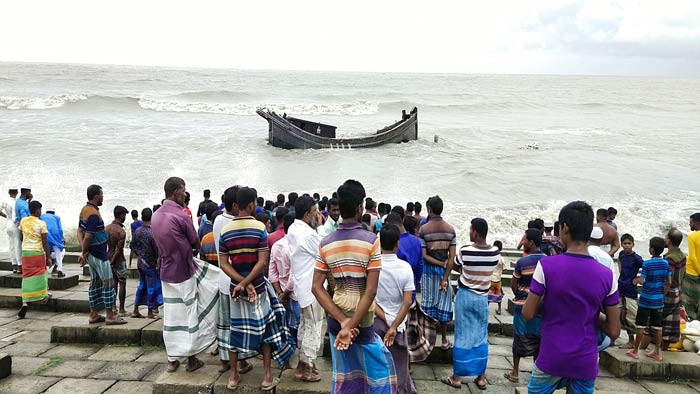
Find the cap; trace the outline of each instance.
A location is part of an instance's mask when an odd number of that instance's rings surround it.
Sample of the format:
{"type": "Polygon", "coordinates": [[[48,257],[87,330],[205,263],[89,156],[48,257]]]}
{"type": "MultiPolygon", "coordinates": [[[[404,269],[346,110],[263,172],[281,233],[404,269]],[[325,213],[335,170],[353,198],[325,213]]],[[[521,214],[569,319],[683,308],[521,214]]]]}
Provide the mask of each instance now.
{"type": "Polygon", "coordinates": [[[598,226],[594,226],[591,233],[590,238],[598,240],[603,238],[603,230],[598,226]]]}
{"type": "Polygon", "coordinates": [[[28,184],[22,184],[24,185],[20,186],[20,189],[25,190],[23,189],[30,190],[31,190],[31,186],[28,184]]]}
{"type": "Polygon", "coordinates": [[[49,212],[51,212],[55,213],[56,212],[55,208],[48,208],[44,211],[48,213],[49,212]]]}
{"type": "Polygon", "coordinates": [[[551,220],[548,220],[544,221],[544,227],[547,228],[553,228],[554,226],[554,222],[551,220]]]}

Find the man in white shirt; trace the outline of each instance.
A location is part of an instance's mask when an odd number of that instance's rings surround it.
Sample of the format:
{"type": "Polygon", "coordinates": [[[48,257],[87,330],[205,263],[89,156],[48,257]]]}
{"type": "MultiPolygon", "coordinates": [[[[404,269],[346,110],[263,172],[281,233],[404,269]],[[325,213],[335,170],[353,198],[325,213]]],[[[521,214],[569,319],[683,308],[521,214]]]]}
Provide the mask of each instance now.
{"type": "Polygon", "coordinates": [[[337,230],[341,221],[340,216],[339,200],[336,198],[331,198],[328,202],[327,207],[329,215],[325,223],[322,228],[323,236],[329,235],[330,234],[337,230]]]}
{"type": "Polygon", "coordinates": [[[287,237],[291,254],[291,269],[294,285],[294,291],[301,309],[301,323],[298,330],[299,362],[295,372],[295,378],[307,382],[319,382],[321,378],[314,365],[315,360],[320,349],[322,334],[323,310],[311,291],[315,264],[318,255],[321,238],[315,230],[322,222],[322,216],[316,207],[314,200],[309,196],[305,195],[298,198],[295,203],[294,210],[296,219],[288,229],[287,237]]]}
{"type": "Polygon", "coordinates": [[[617,282],[619,275],[619,268],[610,255],[600,247],[603,237],[604,231],[598,226],[594,226],[590,237],[588,249],[589,255],[591,256],[601,264],[609,268],[613,273],[615,282],[617,282]]]}
{"type": "Polygon", "coordinates": [[[9,196],[3,199],[0,203],[0,216],[6,218],[6,230],[8,237],[9,254],[12,265],[15,272],[21,264],[21,245],[20,232],[18,228],[18,221],[16,216],[15,203],[18,193],[18,189],[11,186],[8,190],[9,196]]]}
{"type": "Polygon", "coordinates": [[[405,334],[407,315],[412,304],[412,295],[415,288],[412,269],[409,263],[396,257],[399,244],[400,232],[396,225],[384,224],[380,233],[380,240],[382,251],[382,267],[379,277],[375,302],[377,306],[375,310],[374,329],[391,353],[393,357],[396,369],[399,393],[412,394],[417,393],[409,371],[409,357],[407,339],[405,334]]]}

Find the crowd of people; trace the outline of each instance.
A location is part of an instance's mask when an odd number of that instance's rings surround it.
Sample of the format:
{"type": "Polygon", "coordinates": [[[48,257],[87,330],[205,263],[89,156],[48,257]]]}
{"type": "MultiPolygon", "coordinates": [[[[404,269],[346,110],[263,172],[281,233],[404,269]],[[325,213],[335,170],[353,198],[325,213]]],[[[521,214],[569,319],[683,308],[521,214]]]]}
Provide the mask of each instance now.
{"type": "MultiPolygon", "coordinates": [[[[458,247],[456,230],[442,217],[443,201],[436,195],[426,201],[427,216],[420,215],[424,205],[416,201],[404,205],[376,204],[359,181],[346,180],[329,199],[315,194],[279,194],[275,201],[263,199],[253,187],[231,186],[223,192],[221,205],[212,201],[209,189],[193,215],[184,179],[170,177],[164,183],[165,199],[158,205],[138,211],[116,205],[112,222],[106,226],[100,213],[104,191],[97,184],[87,187],[87,202],[79,217],[80,264],[90,266],[89,323],[126,324],[125,291],[128,270],[135,256],[140,277],[131,318],[162,318],[169,373],[177,370],[184,359],[188,373],[204,365],[195,355],[208,351],[219,356],[221,373],[230,370],[228,388],[236,388],[253,366],[246,360],[261,354],[263,362],[261,389],[268,392],[280,383],[271,368],[272,360],[287,369],[294,353],[299,355],[293,378],[306,383],[323,380],[315,364],[327,329],[333,362],[332,393],[415,393],[409,363],[425,360],[436,345],[453,352],[453,373],[440,379],[449,386],[462,387],[462,377],[474,377],[477,388],[487,388],[489,302],[498,303],[496,313],[501,314],[503,258],[501,241],[487,242],[489,226],[483,217],[470,220],[469,243],[458,247]],[[449,274],[460,273],[455,292],[449,274]],[[446,329],[454,322],[454,341],[449,340],[446,329]],[[148,308],[146,317],[139,312],[140,305],[148,308]],[[104,304],[105,316],[97,313],[104,304]],[[129,213],[133,223],[125,226],[129,213]]],[[[536,358],[527,391],[546,394],[564,386],[580,393],[592,393],[598,372],[598,352],[616,341],[623,325],[630,337],[627,355],[638,359],[640,348],[656,345],[645,355],[660,362],[664,350],[679,340],[682,308],[688,320],[698,319],[700,299],[700,213],[691,215],[687,258],[680,248],[684,234],[675,228],[649,241],[650,260],[637,255],[632,234],[618,234],[614,208],[597,210],[581,200],[563,206],[556,221],[530,220],[518,246],[524,252],[515,265],[510,286],[514,296],[513,369],[505,373],[506,380],[519,382],[519,362],[524,356],[536,358]]],[[[32,198],[29,186],[11,190],[0,208],[0,215],[6,218],[13,270],[22,275],[22,307],[18,314],[23,319],[29,302],[46,302],[49,298],[47,274],[63,277],[62,260],[65,250],[61,219],[32,198]]]]}

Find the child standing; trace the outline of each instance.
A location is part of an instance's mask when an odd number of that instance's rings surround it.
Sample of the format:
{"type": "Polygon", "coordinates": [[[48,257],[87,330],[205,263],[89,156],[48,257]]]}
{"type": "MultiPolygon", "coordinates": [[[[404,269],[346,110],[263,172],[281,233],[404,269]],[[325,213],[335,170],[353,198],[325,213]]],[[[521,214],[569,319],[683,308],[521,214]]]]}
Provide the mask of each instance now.
{"type": "Polygon", "coordinates": [[[633,350],[629,350],[626,354],[635,359],[639,358],[638,351],[646,327],[650,326],[654,334],[656,345],[655,350],[645,355],[657,361],[662,361],[661,351],[662,341],[662,315],[664,304],[664,296],[670,286],[672,273],[666,260],[661,257],[666,245],[664,238],[654,237],[649,241],[649,251],[652,257],[648,260],[644,261],[640,277],[634,279],[633,284],[644,284],[639,299],[636,320],[637,331],[633,350]]]}
{"type": "MultiPolygon", "coordinates": [[[[491,278],[491,285],[490,290],[488,296],[488,303],[497,303],[498,307],[496,313],[497,315],[501,315],[502,311],[501,307],[503,295],[501,282],[502,278],[502,274],[505,267],[505,262],[502,256],[499,256],[499,261],[495,268],[491,278]]],[[[499,254],[502,250],[503,246],[501,241],[497,240],[492,245],[498,248],[499,254]]]]}
{"type": "Polygon", "coordinates": [[[638,295],[636,287],[633,282],[642,267],[644,259],[633,250],[635,245],[633,236],[629,234],[623,234],[621,238],[621,242],[623,250],[619,253],[620,269],[620,275],[618,281],[618,287],[622,306],[621,315],[621,323],[627,332],[629,339],[627,344],[621,347],[625,349],[633,349],[634,347],[636,329],[635,322],[637,314],[638,305],[637,301],[638,295]]]}

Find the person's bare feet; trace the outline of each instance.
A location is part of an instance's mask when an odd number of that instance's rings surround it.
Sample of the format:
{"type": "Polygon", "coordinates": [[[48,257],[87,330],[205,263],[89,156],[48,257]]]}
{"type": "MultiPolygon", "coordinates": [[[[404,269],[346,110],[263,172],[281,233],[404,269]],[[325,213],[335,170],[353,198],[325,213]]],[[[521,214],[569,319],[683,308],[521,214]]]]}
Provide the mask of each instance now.
{"type": "Polygon", "coordinates": [[[305,363],[301,361],[299,361],[294,373],[294,378],[299,379],[300,379],[303,377],[305,369],[305,363]]]}
{"type": "Polygon", "coordinates": [[[638,353],[633,350],[635,349],[631,349],[626,352],[626,355],[634,359],[639,359],[639,357],[638,353]]]}
{"type": "Polygon", "coordinates": [[[646,356],[654,360],[659,362],[663,361],[663,357],[661,356],[660,352],[656,351],[654,351],[647,353],[646,356]]]}
{"type": "Polygon", "coordinates": [[[239,376],[237,373],[233,372],[232,372],[229,378],[227,386],[228,389],[232,390],[236,389],[239,381],[239,376]]]}
{"type": "Polygon", "coordinates": [[[634,348],[634,344],[631,342],[629,342],[624,345],[620,346],[621,349],[628,349],[626,350],[632,349],[634,348]]]}

